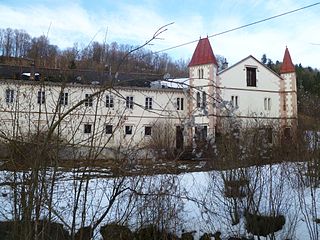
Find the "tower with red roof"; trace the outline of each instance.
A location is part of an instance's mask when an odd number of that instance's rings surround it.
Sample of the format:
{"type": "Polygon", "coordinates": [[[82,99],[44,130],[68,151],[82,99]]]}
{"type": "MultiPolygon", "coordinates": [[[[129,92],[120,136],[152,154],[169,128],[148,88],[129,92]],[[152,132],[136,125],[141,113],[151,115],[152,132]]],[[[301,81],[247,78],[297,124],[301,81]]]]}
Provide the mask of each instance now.
{"type": "Polygon", "coordinates": [[[288,48],[286,47],[282,63],[280,69],[280,74],[281,78],[280,83],[280,105],[279,110],[280,108],[281,124],[283,129],[285,129],[285,135],[291,134],[291,130],[295,130],[297,126],[297,119],[298,115],[297,110],[297,92],[295,67],[294,66],[288,48]]]}
{"type": "Polygon", "coordinates": [[[217,79],[218,65],[210,43],[208,37],[206,38],[200,38],[197,45],[190,62],[188,66],[189,67],[190,91],[190,96],[188,104],[189,108],[189,116],[192,121],[192,126],[189,130],[189,135],[193,140],[192,136],[195,136],[201,140],[209,139],[214,136],[214,134],[216,123],[216,108],[214,107],[216,92],[217,79]]]}

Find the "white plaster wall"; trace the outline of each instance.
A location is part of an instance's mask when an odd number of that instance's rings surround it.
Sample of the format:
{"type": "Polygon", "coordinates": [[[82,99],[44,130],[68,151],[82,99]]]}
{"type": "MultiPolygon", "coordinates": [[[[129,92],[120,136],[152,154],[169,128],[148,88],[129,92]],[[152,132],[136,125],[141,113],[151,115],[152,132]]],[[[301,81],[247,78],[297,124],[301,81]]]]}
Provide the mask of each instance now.
{"type": "Polygon", "coordinates": [[[221,83],[221,101],[231,101],[231,96],[238,96],[238,103],[239,107],[234,111],[238,116],[247,117],[260,117],[275,118],[279,117],[280,98],[279,95],[279,85],[280,77],[265,67],[259,62],[257,60],[250,56],[237,64],[222,72],[219,75],[221,83]],[[246,75],[246,67],[253,67],[257,69],[256,75],[257,81],[257,86],[253,87],[247,86],[246,75]],[[265,98],[271,98],[271,110],[265,110],[264,103],[265,98]]]}
{"type": "Polygon", "coordinates": [[[214,96],[210,96],[210,93],[209,88],[213,86],[215,84],[214,82],[213,75],[216,74],[213,64],[206,64],[204,65],[194,66],[190,68],[189,72],[190,76],[190,78],[193,78],[193,85],[189,87],[193,88],[193,92],[192,96],[194,109],[192,109],[192,114],[194,117],[194,124],[199,125],[209,125],[209,119],[208,115],[209,111],[209,104],[212,104],[212,97],[214,96]],[[207,96],[206,103],[207,103],[205,108],[202,107],[202,105],[199,109],[197,106],[197,92],[199,92],[201,97],[201,106],[202,104],[202,92],[206,92],[207,96]],[[203,78],[199,78],[199,72],[198,74],[199,69],[203,69],[204,70],[204,74],[203,78]]]}
{"type": "MultiPolygon", "coordinates": [[[[118,89],[104,91],[98,96],[94,98],[92,107],[87,107],[83,104],[67,116],[61,123],[59,127],[59,134],[73,144],[103,146],[107,143],[106,147],[116,147],[121,145],[126,147],[140,145],[146,142],[150,137],[144,135],[144,126],[152,126],[159,120],[168,121],[175,126],[183,123],[187,114],[187,94],[182,90],[135,88],[116,88],[118,89]],[[106,108],[106,95],[111,93],[114,97],[114,108],[106,108]],[[126,109],[126,96],[133,96],[134,104],[133,109],[126,109]],[[153,109],[145,110],[145,98],[150,96],[153,100],[152,105],[153,109]],[[111,135],[105,133],[105,125],[113,125],[114,131],[114,135],[109,139],[111,135]],[[184,110],[177,110],[177,98],[184,98],[184,110]],[[133,126],[133,135],[125,135],[125,125],[133,126]],[[92,124],[92,133],[84,133],[84,124],[92,124]]],[[[10,81],[2,81],[0,84],[0,117],[2,123],[0,129],[10,136],[17,135],[25,136],[35,132],[39,129],[46,130],[50,124],[58,118],[57,113],[62,114],[80,101],[85,98],[85,94],[91,94],[100,90],[99,86],[69,85],[65,87],[64,92],[69,92],[69,105],[57,108],[58,100],[61,89],[61,85],[49,83],[42,87],[46,95],[46,100],[45,104],[39,105],[37,102],[37,96],[40,85],[36,82],[10,81]],[[14,103],[6,103],[5,96],[6,89],[14,89],[14,103]],[[55,109],[59,109],[58,113],[55,109]]]]}
{"type": "Polygon", "coordinates": [[[282,74],[283,81],[285,81],[285,91],[287,92],[286,94],[287,112],[287,116],[290,117],[296,117],[298,116],[294,116],[294,111],[297,112],[297,109],[294,110],[293,108],[296,107],[297,95],[296,90],[297,92],[296,83],[296,78],[295,73],[285,73],[287,74],[282,74]]]}

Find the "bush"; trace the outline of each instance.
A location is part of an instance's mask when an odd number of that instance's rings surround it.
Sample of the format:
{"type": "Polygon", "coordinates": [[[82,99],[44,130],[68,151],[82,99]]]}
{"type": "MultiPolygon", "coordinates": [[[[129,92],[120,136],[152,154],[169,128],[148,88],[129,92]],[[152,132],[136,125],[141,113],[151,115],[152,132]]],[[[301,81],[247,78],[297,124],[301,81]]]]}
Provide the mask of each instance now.
{"type": "Polygon", "coordinates": [[[35,221],[28,222],[24,221],[6,221],[0,222],[0,239],[3,240],[16,239],[14,240],[22,239],[20,240],[30,239],[34,239],[36,234],[39,240],[69,240],[70,238],[69,233],[64,229],[62,224],[54,222],[50,222],[46,220],[40,220],[37,224],[37,232],[35,232],[35,221]],[[31,235],[29,231],[25,231],[29,228],[31,228],[31,235]],[[27,232],[28,232],[29,239],[25,234],[27,232]]]}
{"type": "Polygon", "coordinates": [[[127,227],[115,223],[111,223],[101,227],[100,232],[104,240],[133,240],[134,238],[132,231],[127,227]]]}
{"type": "Polygon", "coordinates": [[[265,237],[270,234],[278,231],[282,229],[282,228],[285,223],[285,218],[283,215],[275,216],[266,216],[255,214],[247,213],[245,214],[246,224],[246,228],[248,232],[258,236],[263,236],[265,237]]]}

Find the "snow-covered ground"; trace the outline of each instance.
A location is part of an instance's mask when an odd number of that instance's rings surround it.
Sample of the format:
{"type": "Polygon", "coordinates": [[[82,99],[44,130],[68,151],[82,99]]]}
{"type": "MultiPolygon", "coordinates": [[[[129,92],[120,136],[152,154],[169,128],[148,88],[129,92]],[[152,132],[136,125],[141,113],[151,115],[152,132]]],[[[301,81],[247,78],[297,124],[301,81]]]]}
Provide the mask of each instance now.
{"type": "MultiPolygon", "coordinates": [[[[99,172],[67,172],[59,171],[55,173],[50,168],[43,179],[42,175],[39,180],[45,188],[37,189],[36,194],[41,200],[41,213],[42,217],[48,217],[48,208],[51,209],[53,220],[71,226],[74,219],[77,229],[83,221],[84,225],[92,225],[105,215],[99,226],[112,221],[118,221],[127,224],[133,229],[149,223],[154,223],[176,232],[197,230],[196,237],[206,232],[222,231],[222,237],[231,236],[250,236],[245,229],[245,210],[258,212],[264,215],[276,214],[285,216],[286,221],[283,229],[275,233],[276,239],[318,239],[320,235],[319,227],[314,220],[320,218],[320,204],[319,183],[311,181],[305,175],[307,167],[307,163],[282,163],[284,164],[257,166],[221,171],[183,173],[178,175],[170,174],[165,174],[150,176],[136,176],[113,178],[106,177],[99,172]],[[241,187],[246,196],[239,198],[227,198],[225,192],[225,183],[231,181],[241,180],[245,183],[241,187]],[[52,191],[52,204],[50,204],[50,191],[52,191]],[[53,174],[55,174],[55,180],[51,186],[53,174]]],[[[21,183],[30,178],[32,172],[16,173],[4,171],[0,173],[0,216],[1,220],[12,219],[14,207],[14,198],[19,204],[23,185],[27,190],[31,185],[21,183]],[[16,198],[14,196],[14,189],[18,190],[16,198]]]]}

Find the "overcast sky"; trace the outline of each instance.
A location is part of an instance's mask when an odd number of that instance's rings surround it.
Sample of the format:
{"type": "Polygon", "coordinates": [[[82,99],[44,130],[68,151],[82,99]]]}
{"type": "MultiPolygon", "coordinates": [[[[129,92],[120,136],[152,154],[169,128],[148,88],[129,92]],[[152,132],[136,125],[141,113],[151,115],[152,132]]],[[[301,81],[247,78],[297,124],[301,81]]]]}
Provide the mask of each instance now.
{"type": "MultiPolygon", "coordinates": [[[[125,44],[134,45],[142,44],[151,37],[158,28],[166,24],[175,22],[160,36],[164,39],[155,41],[148,48],[153,51],[157,51],[188,42],[269,17],[309,5],[316,3],[318,1],[270,0],[225,0],[221,1],[213,0],[112,0],[76,0],[72,1],[64,0],[0,0],[0,28],[24,29],[33,37],[39,36],[43,34],[48,35],[51,44],[57,45],[62,49],[73,46],[76,41],[80,47],[85,47],[94,37],[95,41],[103,42],[105,38],[108,43],[115,41],[125,44]]],[[[229,63],[233,64],[251,54],[259,60],[264,53],[274,61],[282,61],[285,47],[288,46],[294,63],[300,63],[304,66],[320,67],[320,4],[312,7],[268,21],[229,33],[210,38],[211,43],[214,53],[225,56],[229,63]]],[[[197,43],[177,48],[165,52],[174,59],[190,59],[197,43]]]]}

